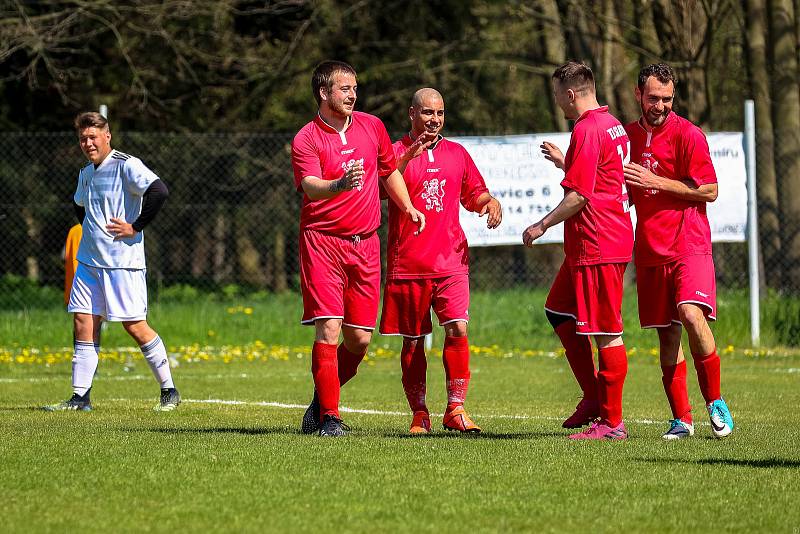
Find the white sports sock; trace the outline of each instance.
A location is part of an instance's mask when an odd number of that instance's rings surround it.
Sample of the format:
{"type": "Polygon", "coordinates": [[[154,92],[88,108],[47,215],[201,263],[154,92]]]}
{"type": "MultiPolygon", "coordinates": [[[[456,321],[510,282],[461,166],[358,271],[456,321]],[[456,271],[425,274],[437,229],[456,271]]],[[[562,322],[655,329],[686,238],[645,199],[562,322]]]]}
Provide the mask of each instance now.
{"type": "Polygon", "coordinates": [[[76,341],[74,343],[74,355],[72,361],[72,380],[73,392],[82,397],[88,392],[92,385],[93,378],[98,365],[98,354],[99,346],[89,341],[76,341]]]}
{"type": "Polygon", "coordinates": [[[140,347],[144,356],[148,363],[156,379],[160,384],[161,389],[174,388],[168,357],[162,339],[157,335],[154,339],[146,343],[140,347]]]}

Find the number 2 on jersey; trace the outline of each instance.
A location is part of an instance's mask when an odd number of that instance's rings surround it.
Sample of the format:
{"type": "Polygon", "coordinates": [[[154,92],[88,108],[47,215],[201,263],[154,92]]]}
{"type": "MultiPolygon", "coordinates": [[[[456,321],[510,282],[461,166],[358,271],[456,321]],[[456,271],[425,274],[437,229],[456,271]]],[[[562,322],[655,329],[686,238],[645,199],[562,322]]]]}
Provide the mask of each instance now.
{"type": "MultiPolygon", "coordinates": [[[[626,149],[624,152],[622,144],[617,145],[617,151],[621,159],[623,167],[630,162],[630,142],[629,139],[626,143],[626,149]]],[[[630,212],[630,203],[627,197],[627,193],[626,184],[623,178],[622,185],[622,196],[626,198],[622,203],[624,212],[630,212]]]]}

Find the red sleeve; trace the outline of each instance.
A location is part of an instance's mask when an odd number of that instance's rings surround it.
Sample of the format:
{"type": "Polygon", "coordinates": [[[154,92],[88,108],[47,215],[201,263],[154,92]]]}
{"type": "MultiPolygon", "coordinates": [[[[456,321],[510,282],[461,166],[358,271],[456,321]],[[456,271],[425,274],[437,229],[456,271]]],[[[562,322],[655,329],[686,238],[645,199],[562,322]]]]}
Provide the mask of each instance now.
{"type": "Polygon", "coordinates": [[[392,145],[390,138],[384,125],[377,117],[375,120],[375,126],[378,144],[378,176],[382,178],[388,177],[393,172],[397,169],[395,154],[395,150],[392,145]]]}
{"type": "Polygon", "coordinates": [[[299,132],[292,142],[292,151],[291,158],[294,175],[295,186],[298,191],[302,192],[301,180],[308,176],[323,177],[318,153],[311,137],[305,129],[299,132]]]}
{"type": "Polygon", "coordinates": [[[700,128],[693,125],[687,129],[682,137],[683,164],[685,165],[681,176],[691,180],[698,186],[706,184],[712,184],[717,183],[716,173],[711,160],[709,146],[705,135],[700,128]]]}
{"type": "Polygon", "coordinates": [[[392,145],[394,154],[396,159],[397,160],[405,151],[405,146],[402,141],[402,139],[397,141],[392,145]]]}
{"type": "Polygon", "coordinates": [[[464,175],[462,180],[461,195],[461,203],[467,210],[475,212],[481,208],[475,204],[477,198],[488,191],[483,178],[467,150],[462,147],[462,151],[464,160],[464,175]]]}
{"type": "Polygon", "coordinates": [[[572,134],[568,151],[567,168],[564,178],[560,184],[564,187],[574,190],[589,200],[593,197],[600,154],[601,145],[594,128],[588,128],[582,124],[577,124],[572,134]]]}

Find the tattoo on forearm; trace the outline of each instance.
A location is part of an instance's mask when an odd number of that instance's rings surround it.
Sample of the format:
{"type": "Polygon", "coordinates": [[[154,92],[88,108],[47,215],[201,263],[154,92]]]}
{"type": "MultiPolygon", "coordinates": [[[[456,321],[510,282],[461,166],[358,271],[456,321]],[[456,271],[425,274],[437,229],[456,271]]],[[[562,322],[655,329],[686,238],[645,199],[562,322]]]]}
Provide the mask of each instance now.
{"type": "Polygon", "coordinates": [[[342,178],[331,182],[329,187],[329,191],[334,192],[340,192],[346,190],[347,180],[346,176],[342,178]]]}

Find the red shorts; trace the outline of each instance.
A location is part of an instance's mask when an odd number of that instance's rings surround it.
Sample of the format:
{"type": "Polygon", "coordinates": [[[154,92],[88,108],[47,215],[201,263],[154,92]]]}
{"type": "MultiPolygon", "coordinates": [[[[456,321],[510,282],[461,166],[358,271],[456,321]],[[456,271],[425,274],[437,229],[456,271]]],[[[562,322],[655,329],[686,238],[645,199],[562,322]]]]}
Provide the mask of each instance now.
{"type": "Polygon", "coordinates": [[[700,306],[708,320],[716,320],[716,284],[713,260],[712,255],[691,255],[663,265],[649,266],[637,266],[636,273],[640,323],[643,328],[653,328],[669,326],[674,323],[680,324],[678,313],[678,305],[684,303],[692,303],[700,306]]]}
{"type": "Polygon", "coordinates": [[[407,337],[420,337],[432,332],[430,309],[433,308],[441,325],[457,321],[468,322],[469,294],[469,275],[464,273],[433,279],[413,279],[391,280],[386,283],[384,293],[383,308],[380,325],[380,333],[386,335],[401,335],[407,337]]]}
{"type": "Polygon", "coordinates": [[[621,309],[623,293],[623,276],[627,263],[612,263],[582,266],[569,266],[564,261],[551,288],[545,304],[545,310],[558,315],[567,315],[575,319],[577,333],[584,335],[621,335],[623,331],[621,309]]]}
{"type": "Polygon", "coordinates": [[[304,229],[300,234],[299,256],[300,260],[300,278],[304,309],[302,324],[311,325],[318,319],[341,318],[345,325],[367,329],[375,329],[380,295],[380,245],[378,236],[375,232],[363,238],[346,238],[304,229]]]}

